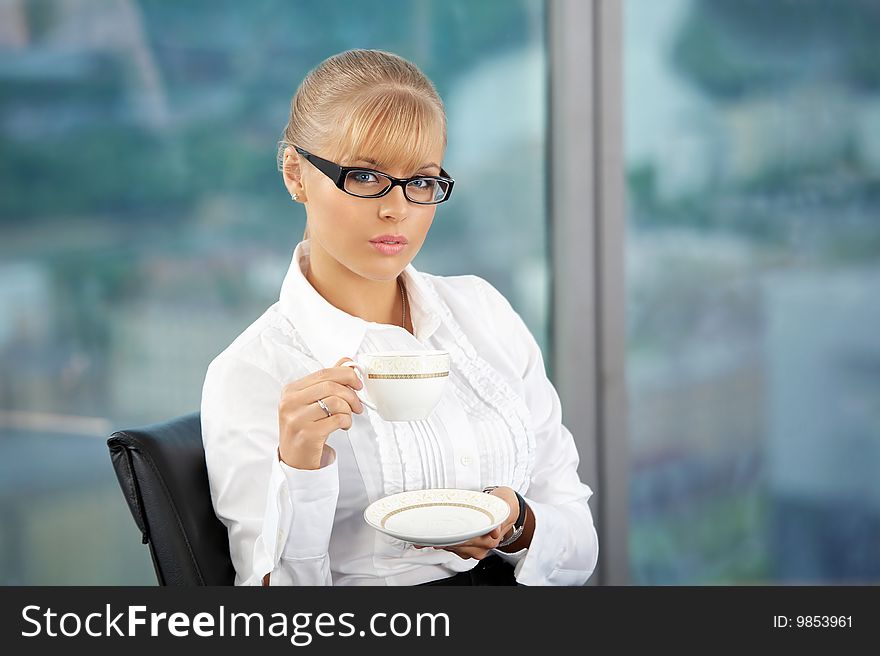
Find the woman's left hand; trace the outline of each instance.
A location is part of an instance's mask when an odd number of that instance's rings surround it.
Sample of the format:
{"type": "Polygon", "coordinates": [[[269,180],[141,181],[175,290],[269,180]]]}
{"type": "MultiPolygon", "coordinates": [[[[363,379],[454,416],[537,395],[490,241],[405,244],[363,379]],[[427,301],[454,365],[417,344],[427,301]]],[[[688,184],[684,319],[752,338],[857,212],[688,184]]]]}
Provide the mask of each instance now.
{"type": "MultiPolygon", "coordinates": [[[[463,559],[473,559],[481,560],[487,556],[491,550],[497,547],[504,537],[509,534],[519,514],[519,502],[513,489],[506,487],[499,487],[488,493],[505,500],[510,508],[509,514],[502,525],[483,535],[459,544],[445,547],[434,547],[438,549],[443,549],[454,553],[463,559]]],[[[416,549],[425,548],[417,545],[416,549]]]]}

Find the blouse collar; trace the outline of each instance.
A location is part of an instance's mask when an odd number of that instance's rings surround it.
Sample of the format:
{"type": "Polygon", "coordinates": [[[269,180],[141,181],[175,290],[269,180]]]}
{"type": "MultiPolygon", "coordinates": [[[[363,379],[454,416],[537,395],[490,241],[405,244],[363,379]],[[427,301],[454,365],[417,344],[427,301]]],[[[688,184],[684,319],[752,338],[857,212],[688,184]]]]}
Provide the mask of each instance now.
{"type": "MultiPolygon", "coordinates": [[[[354,359],[368,329],[401,329],[400,327],[368,321],[349,314],[335,307],[316,291],[305,275],[309,264],[310,240],[303,240],[295,248],[290,266],[283,282],[279,299],[282,313],[290,320],[317,360],[326,368],[333,367],[339,359],[346,356],[354,359]]],[[[416,339],[424,343],[437,329],[441,321],[436,294],[422,278],[421,274],[410,263],[402,273],[408,299],[408,305],[416,339]]]]}

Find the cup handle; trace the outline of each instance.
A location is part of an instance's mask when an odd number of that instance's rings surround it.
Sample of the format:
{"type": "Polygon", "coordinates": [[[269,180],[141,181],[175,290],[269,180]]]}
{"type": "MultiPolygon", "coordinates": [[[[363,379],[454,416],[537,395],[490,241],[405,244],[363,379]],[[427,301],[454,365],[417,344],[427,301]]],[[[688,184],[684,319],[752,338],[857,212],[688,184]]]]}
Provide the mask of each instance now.
{"type": "MultiPolygon", "coordinates": [[[[353,368],[364,386],[364,394],[366,394],[366,385],[365,380],[367,375],[365,370],[362,365],[354,361],[350,360],[341,364],[340,366],[347,366],[353,368]]],[[[355,392],[358,397],[363,404],[378,413],[377,407],[372,402],[368,401],[361,395],[355,392]]]]}

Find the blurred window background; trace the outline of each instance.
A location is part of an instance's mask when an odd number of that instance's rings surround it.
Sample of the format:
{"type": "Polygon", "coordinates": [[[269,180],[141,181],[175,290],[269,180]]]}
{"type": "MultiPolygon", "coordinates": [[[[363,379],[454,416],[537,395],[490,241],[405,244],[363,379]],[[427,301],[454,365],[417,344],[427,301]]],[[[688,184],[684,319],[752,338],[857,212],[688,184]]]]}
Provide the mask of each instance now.
{"type": "Polygon", "coordinates": [[[415,62],[434,81],[448,108],[449,146],[444,164],[457,181],[454,197],[439,209],[427,242],[413,264],[420,270],[443,275],[474,273],[488,279],[510,299],[547,353],[548,290],[545,194],[545,75],[544,3],[538,0],[385,1],[380,8],[349,0],[283,0],[168,2],[161,0],[0,0],[0,584],[154,584],[152,565],[117,484],[105,442],[111,431],[163,420],[197,410],[206,365],[275,300],[306,218],[301,205],[291,202],[276,169],[275,154],[294,91],[307,71],[332,54],[354,47],[387,49],[415,62]]]}
{"type": "Polygon", "coordinates": [[[635,584],[880,583],[880,38],[880,4],[873,0],[626,0],[624,17],[625,153],[627,183],[627,365],[631,462],[630,577],[635,584]]]}

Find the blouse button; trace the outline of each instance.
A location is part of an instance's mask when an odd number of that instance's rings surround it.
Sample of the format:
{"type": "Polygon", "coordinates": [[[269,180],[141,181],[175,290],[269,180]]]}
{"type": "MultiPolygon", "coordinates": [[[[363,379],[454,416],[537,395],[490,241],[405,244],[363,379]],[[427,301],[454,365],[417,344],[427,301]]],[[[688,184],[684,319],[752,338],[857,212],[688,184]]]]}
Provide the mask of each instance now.
{"type": "Polygon", "coordinates": [[[466,455],[461,457],[460,461],[463,466],[470,466],[472,463],[472,458],[466,455]]]}

